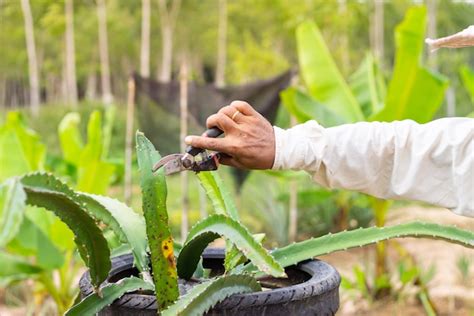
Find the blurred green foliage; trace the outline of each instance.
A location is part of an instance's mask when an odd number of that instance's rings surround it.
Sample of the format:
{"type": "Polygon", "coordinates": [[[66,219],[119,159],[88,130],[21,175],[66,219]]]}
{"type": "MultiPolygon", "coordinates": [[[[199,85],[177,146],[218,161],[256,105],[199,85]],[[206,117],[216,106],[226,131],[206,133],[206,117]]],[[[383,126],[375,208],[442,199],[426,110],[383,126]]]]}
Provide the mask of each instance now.
{"type": "Polygon", "coordinates": [[[72,112],[67,114],[59,124],[58,131],[61,146],[65,162],[70,164],[74,167],[76,175],[77,189],[80,191],[97,194],[105,194],[108,187],[117,169],[115,165],[107,161],[108,156],[109,144],[113,127],[112,123],[114,118],[115,108],[112,106],[107,108],[106,113],[106,122],[102,127],[102,117],[99,111],[92,112],[89,118],[87,129],[87,143],[84,144],[79,129],[80,117],[78,113],[72,112]]]}
{"type": "MultiPolygon", "coordinates": [[[[345,1],[345,8],[341,6],[342,1],[330,0],[295,1],[290,0],[228,1],[228,24],[226,81],[232,83],[265,78],[277,73],[288,65],[295,65],[297,61],[296,42],[294,36],[295,29],[302,21],[312,20],[317,22],[335,61],[344,76],[354,72],[371,46],[370,34],[374,8],[371,1],[345,1]],[[348,46],[342,45],[346,37],[348,46]]],[[[183,52],[190,52],[191,60],[192,78],[201,82],[211,78],[216,65],[217,51],[218,0],[203,1],[182,1],[174,36],[175,53],[177,57],[183,52]]],[[[113,94],[121,100],[125,100],[127,78],[131,71],[138,69],[139,63],[141,24],[141,1],[109,0],[107,4],[107,22],[113,94]]],[[[48,103],[60,100],[64,64],[63,39],[65,27],[64,2],[53,0],[31,1],[37,53],[39,59],[40,81],[44,94],[56,96],[47,99],[48,103]]],[[[0,41],[3,47],[0,62],[0,85],[8,79],[27,86],[28,75],[22,12],[19,1],[2,1],[0,5],[0,41]]],[[[74,17],[77,77],[80,95],[84,97],[88,77],[92,74],[98,76],[100,67],[99,63],[96,4],[93,0],[74,1],[74,17]]],[[[471,49],[441,50],[434,54],[426,53],[422,58],[435,57],[440,71],[449,78],[456,94],[458,116],[473,112],[467,92],[462,88],[458,70],[464,64],[474,65],[471,49]]],[[[474,6],[468,2],[445,0],[438,0],[437,5],[437,35],[443,36],[457,32],[472,23],[474,6]]],[[[384,1],[384,57],[381,63],[383,70],[388,71],[392,68],[395,54],[394,28],[402,19],[406,11],[414,2],[409,0],[384,1]]],[[[158,73],[161,50],[161,32],[157,1],[151,1],[151,65],[152,77],[158,73]]],[[[179,57],[173,61],[173,74],[177,78],[179,57]]],[[[441,109],[436,116],[444,116],[441,109]]]]}

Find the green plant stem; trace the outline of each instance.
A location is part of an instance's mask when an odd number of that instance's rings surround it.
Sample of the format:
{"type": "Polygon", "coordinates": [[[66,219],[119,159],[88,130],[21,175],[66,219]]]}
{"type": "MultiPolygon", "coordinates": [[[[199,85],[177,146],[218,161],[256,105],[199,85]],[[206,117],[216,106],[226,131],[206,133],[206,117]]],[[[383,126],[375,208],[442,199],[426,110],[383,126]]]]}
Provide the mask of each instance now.
{"type": "Polygon", "coordinates": [[[63,315],[65,313],[66,309],[60,294],[59,294],[58,290],[54,284],[51,273],[41,273],[39,277],[39,280],[43,285],[56,303],[59,315],[63,315]]]}
{"type": "Polygon", "coordinates": [[[78,291],[76,287],[72,284],[77,273],[80,267],[74,260],[74,253],[71,249],[65,253],[65,262],[63,266],[59,270],[60,291],[63,293],[62,297],[65,309],[70,308],[73,304],[78,291]]]}
{"type": "MultiPolygon", "coordinates": [[[[374,282],[379,279],[388,274],[386,262],[386,243],[382,241],[376,244],[375,273],[374,282]]],[[[384,227],[386,222],[386,215],[389,208],[391,204],[391,201],[375,198],[373,198],[371,202],[372,202],[372,208],[374,213],[374,217],[376,226],[380,227],[384,227]]],[[[377,288],[373,296],[378,297],[383,297],[389,294],[390,288],[385,288],[380,290],[380,292],[377,288]]]]}
{"type": "Polygon", "coordinates": [[[418,293],[418,297],[422,304],[425,311],[428,316],[436,316],[437,314],[431,301],[428,295],[426,290],[423,290],[418,293]]]}
{"type": "Polygon", "coordinates": [[[350,206],[349,202],[350,198],[350,192],[348,191],[339,191],[336,195],[336,204],[339,210],[338,215],[335,219],[336,221],[336,227],[338,227],[339,231],[347,230],[348,228],[348,222],[350,206]]]}

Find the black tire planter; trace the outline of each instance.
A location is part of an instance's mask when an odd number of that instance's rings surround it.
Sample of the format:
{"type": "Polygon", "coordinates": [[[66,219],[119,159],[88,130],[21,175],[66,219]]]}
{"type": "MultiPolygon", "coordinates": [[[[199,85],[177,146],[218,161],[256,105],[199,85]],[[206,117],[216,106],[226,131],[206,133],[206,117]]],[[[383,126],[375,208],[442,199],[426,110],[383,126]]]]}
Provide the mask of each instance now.
{"type": "MultiPolygon", "coordinates": [[[[286,316],[301,315],[334,315],[339,307],[339,293],[340,277],[338,273],[331,265],[319,260],[309,260],[285,269],[288,275],[288,279],[263,278],[259,280],[266,287],[273,287],[272,285],[278,284],[283,287],[269,289],[261,292],[233,295],[218,304],[205,315],[237,315],[241,316],[264,315],[282,315],[286,316]]],[[[115,316],[136,315],[142,316],[157,315],[156,296],[149,294],[128,293],[117,300],[111,305],[103,309],[98,315],[105,316],[113,315],[115,316]]],[[[137,275],[137,271],[133,266],[133,256],[128,254],[112,258],[112,268],[107,279],[104,283],[116,282],[122,278],[132,275],[137,275]]],[[[218,274],[222,271],[224,255],[223,249],[207,249],[203,254],[203,267],[212,269],[214,273],[218,274]]],[[[87,271],[81,278],[79,284],[82,299],[93,292],[89,274],[87,271]]],[[[182,294],[198,281],[190,282],[180,280],[180,293],[182,294]]]]}

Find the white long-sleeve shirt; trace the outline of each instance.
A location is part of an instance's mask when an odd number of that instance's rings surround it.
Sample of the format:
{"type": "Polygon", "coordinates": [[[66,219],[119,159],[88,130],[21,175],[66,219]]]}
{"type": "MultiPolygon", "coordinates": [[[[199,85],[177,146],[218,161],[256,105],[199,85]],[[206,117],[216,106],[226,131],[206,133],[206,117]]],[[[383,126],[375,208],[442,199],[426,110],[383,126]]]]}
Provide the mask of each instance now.
{"type": "Polygon", "coordinates": [[[423,125],[409,120],[388,123],[374,122],[363,122],[328,128],[324,128],[313,120],[286,130],[274,126],[276,147],[273,169],[278,170],[282,169],[303,170],[309,172],[316,183],[329,188],[340,188],[362,192],[384,199],[402,199],[423,201],[450,209],[457,214],[474,217],[474,119],[466,118],[444,118],[423,125]]]}

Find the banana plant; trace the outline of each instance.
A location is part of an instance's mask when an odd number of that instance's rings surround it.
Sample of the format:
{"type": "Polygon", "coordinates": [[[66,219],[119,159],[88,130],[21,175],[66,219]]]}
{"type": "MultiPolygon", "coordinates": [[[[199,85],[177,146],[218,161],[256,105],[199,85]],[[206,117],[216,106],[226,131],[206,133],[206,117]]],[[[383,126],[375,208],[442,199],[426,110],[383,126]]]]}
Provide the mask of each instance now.
{"type": "Polygon", "coordinates": [[[76,180],[76,188],[81,191],[98,194],[105,194],[108,187],[118,167],[107,159],[111,136],[115,107],[109,107],[106,113],[106,122],[102,128],[102,116],[100,111],[93,111],[90,115],[87,127],[87,143],[84,144],[79,128],[80,120],[81,119],[79,113],[73,112],[66,114],[58,126],[58,133],[63,156],[65,161],[74,167],[77,173],[76,180]]]}
{"type": "MultiPolygon", "coordinates": [[[[470,97],[471,102],[474,107],[474,70],[469,68],[468,66],[464,65],[459,69],[460,76],[464,86],[470,97]]],[[[467,115],[474,118],[474,111],[467,115]]]]}
{"type": "MultiPolygon", "coordinates": [[[[21,195],[20,184],[7,178],[35,171],[43,171],[45,167],[46,148],[34,131],[28,128],[21,114],[17,112],[9,112],[4,124],[0,126],[0,183],[6,181],[0,188],[2,199],[2,212],[0,212],[0,250],[9,260],[13,258],[15,262],[23,262],[27,266],[32,262],[36,268],[28,269],[29,273],[25,274],[20,265],[14,264],[19,270],[11,269],[0,275],[0,284],[4,287],[13,282],[20,281],[27,277],[32,278],[36,281],[35,286],[38,290],[34,294],[36,302],[41,302],[51,295],[61,315],[72,303],[77,295],[77,287],[74,286],[75,276],[82,267],[81,261],[75,253],[76,247],[73,241],[73,233],[61,220],[51,213],[29,204],[19,204],[14,201],[20,201],[17,195],[21,195]]],[[[100,133],[100,116],[93,114],[89,126],[90,134],[96,135],[95,139],[103,137],[104,148],[111,130],[104,127],[102,137],[97,131],[98,127],[100,133]]],[[[77,160],[81,156],[73,152],[67,158],[71,160],[74,156],[77,160]]],[[[82,202],[94,207],[92,203],[87,201],[87,197],[82,197],[82,202]]],[[[74,144],[78,138],[73,135],[68,140],[74,144]]],[[[111,122],[111,116],[109,112],[107,122],[111,122]]],[[[100,139],[94,143],[101,143],[100,139]]],[[[105,155],[105,149],[101,151],[105,155]]]]}
{"type": "MultiPolygon", "coordinates": [[[[389,121],[409,119],[424,123],[432,119],[442,102],[449,81],[443,76],[433,72],[420,64],[424,44],[426,20],[426,10],[422,5],[409,9],[403,21],[395,29],[395,45],[396,49],[393,73],[387,87],[382,73],[371,54],[368,54],[358,70],[346,81],[337,67],[317,25],[311,22],[304,22],[297,29],[296,33],[301,77],[305,85],[305,92],[292,86],[282,93],[282,101],[289,112],[302,122],[313,119],[328,127],[360,121],[389,121]]],[[[385,226],[385,216],[391,202],[373,198],[372,204],[376,226],[385,226]]],[[[376,279],[386,275],[385,244],[381,241],[376,248],[376,279]]]]}
{"type": "Polygon", "coordinates": [[[0,183],[5,182],[0,188],[0,209],[0,250],[5,258],[2,262],[11,262],[10,269],[4,269],[0,275],[0,282],[3,287],[11,283],[33,276],[37,282],[39,290],[35,292],[35,300],[40,302],[46,298],[49,293],[53,298],[59,310],[63,310],[72,303],[77,291],[71,286],[73,282],[73,276],[80,268],[73,258],[74,243],[70,240],[72,235],[66,225],[52,215],[21,202],[24,198],[19,182],[7,178],[38,170],[44,170],[44,165],[46,154],[46,148],[36,133],[28,128],[21,114],[17,112],[9,112],[4,123],[0,128],[0,183]],[[53,280],[54,270],[59,276],[59,284],[55,286],[53,280]],[[35,258],[35,268],[29,267],[31,258],[35,258]]]}

